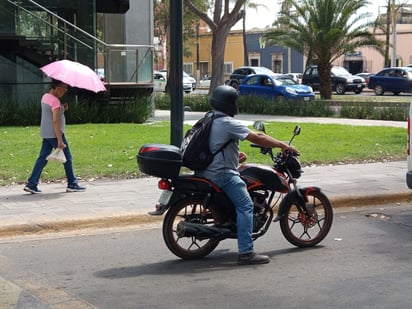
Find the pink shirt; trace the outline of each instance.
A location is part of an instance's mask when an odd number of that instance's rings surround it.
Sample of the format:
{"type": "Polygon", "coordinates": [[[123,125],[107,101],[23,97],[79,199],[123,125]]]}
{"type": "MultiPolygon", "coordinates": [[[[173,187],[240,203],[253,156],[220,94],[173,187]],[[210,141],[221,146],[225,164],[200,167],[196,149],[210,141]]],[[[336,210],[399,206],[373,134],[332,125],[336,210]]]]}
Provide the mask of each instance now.
{"type": "Polygon", "coordinates": [[[65,124],[64,109],[59,99],[55,96],[49,93],[43,95],[41,102],[41,106],[42,110],[40,130],[40,134],[42,138],[56,138],[56,137],[53,125],[53,111],[60,108],[60,119],[61,131],[64,135],[65,129],[65,124]]]}

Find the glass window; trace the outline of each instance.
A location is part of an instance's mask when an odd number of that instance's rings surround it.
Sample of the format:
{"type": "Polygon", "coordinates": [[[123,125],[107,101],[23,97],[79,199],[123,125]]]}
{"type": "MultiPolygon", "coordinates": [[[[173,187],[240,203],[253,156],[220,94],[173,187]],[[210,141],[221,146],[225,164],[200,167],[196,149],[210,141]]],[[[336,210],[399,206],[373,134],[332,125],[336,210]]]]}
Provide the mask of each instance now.
{"type": "Polygon", "coordinates": [[[189,75],[193,75],[193,63],[184,63],[183,66],[183,71],[187,72],[189,75]]]}
{"type": "Polygon", "coordinates": [[[233,63],[231,63],[225,62],[224,65],[224,74],[231,74],[233,71],[233,63]]]}

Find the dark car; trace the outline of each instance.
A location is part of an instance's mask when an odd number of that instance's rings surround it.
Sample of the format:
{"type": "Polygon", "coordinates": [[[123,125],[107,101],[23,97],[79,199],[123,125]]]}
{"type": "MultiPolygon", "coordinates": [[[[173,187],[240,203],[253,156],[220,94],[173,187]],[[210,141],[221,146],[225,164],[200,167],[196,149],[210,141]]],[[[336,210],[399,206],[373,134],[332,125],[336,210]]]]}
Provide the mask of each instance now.
{"type": "Polygon", "coordinates": [[[289,77],[283,76],[276,77],[265,74],[256,74],[247,76],[239,87],[239,91],[240,95],[249,95],[262,96],[267,98],[276,99],[280,101],[285,100],[296,100],[309,101],[314,99],[315,95],[311,87],[299,84],[289,77]]]}
{"type": "Polygon", "coordinates": [[[366,86],[367,88],[370,76],[375,75],[372,73],[362,72],[364,73],[358,73],[354,75],[357,76],[361,77],[365,80],[366,86]]]}
{"type": "MultiPolygon", "coordinates": [[[[346,91],[352,91],[357,94],[361,93],[366,86],[365,80],[361,77],[355,76],[351,74],[344,68],[340,66],[332,66],[331,72],[332,90],[341,95],[345,94],[346,91]]],[[[302,84],[309,85],[315,90],[319,90],[320,84],[320,77],[318,72],[318,68],[315,64],[306,68],[302,78],[302,84]]]]}
{"type": "Polygon", "coordinates": [[[239,85],[242,83],[246,76],[250,75],[251,74],[266,74],[272,76],[279,76],[282,74],[277,74],[265,67],[264,67],[243,66],[236,69],[235,69],[226,82],[226,84],[231,86],[235,88],[235,89],[239,89],[239,85]]]}
{"type": "Polygon", "coordinates": [[[412,92],[412,67],[392,67],[390,68],[385,68],[376,74],[369,78],[368,88],[373,89],[376,95],[383,95],[387,91],[391,92],[396,95],[402,92],[412,92]]]}

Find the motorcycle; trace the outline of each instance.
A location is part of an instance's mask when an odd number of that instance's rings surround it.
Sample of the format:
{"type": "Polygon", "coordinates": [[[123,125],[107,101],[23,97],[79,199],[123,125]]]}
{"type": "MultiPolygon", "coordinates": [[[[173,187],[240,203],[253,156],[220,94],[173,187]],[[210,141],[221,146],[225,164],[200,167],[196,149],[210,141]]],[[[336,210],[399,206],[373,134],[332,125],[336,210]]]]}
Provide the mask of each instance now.
{"type": "MultiPolygon", "coordinates": [[[[155,216],[164,215],[162,230],[165,243],[169,250],[177,256],[183,259],[196,259],[204,257],[211,253],[223,239],[237,239],[236,211],[234,206],[224,192],[209,180],[190,174],[179,174],[181,162],[179,158],[180,150],[177,146],[157,144],[146,144],[140,148],[137,159],[140,170],[147,174],[159,177],[158,187],[162,192],[155,211],[148,213],[155,216]]],[[[331,227],[333,219],[333,209],[330,201],[320,188],[312,186],[300,188],[297,184],[297,180],[302,174],[301,166],[298,153],[292,151],[280,152],[274,155],[272,149],[251,144],[259,149],[263,155],[269,155],[273,163],[273,167],[260,164],[246,163],[239,167],[240,176],[246,182],[249,193],[254,203],[253,218],[253,241],[265,235],[272,222],[279,222],[282,234],[290,243],[298,247],[312,247],[321,242],[327,235],[331,227]]],[[[257,120],[254,124],[255,129],[265,132],[264,122],[257,120]]],[[[300,134],[301,128],[296,126],[289,144],[300,134]]]]}

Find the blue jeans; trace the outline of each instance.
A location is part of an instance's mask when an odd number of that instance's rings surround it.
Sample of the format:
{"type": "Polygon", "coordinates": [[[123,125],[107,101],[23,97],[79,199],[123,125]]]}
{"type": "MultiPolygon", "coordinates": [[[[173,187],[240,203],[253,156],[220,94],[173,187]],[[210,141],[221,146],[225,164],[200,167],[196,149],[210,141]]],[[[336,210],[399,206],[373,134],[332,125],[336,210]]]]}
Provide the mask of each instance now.
{"type": "MultiPolygon", "coordinates": [[[[48,162],[46,158],[52,151],[53,149],[57,147],[58,141],[57,143],[57,138],[43,138],[42,144],[39,156],[35,163],[32,173],[28,181],[27,185],[31,187],[35,187],[38,185],[41,174],[44,168],[48,162]]],[[[68,185],[72,185],[77,183],[77,179],[74,173],[72,163],[72,156],[66,139],[64,134],[62,135],[63,143],[67,146],[63,150],[65,156],[67,161],[63,164],[64,166],[66,177],[67,177],[68,185]]]]}
{"type": "Polygon", "coordinates": [[[223,190],[235,206],[237,214],[237,220],[238,248],[239,254],[249,253],[253,252],[253,242],[252,238],[253,228],[253,202],[247,190],[246,184],[238,175],[232,174],[223,174],[219,177],[211,180],[223,190]]]}

